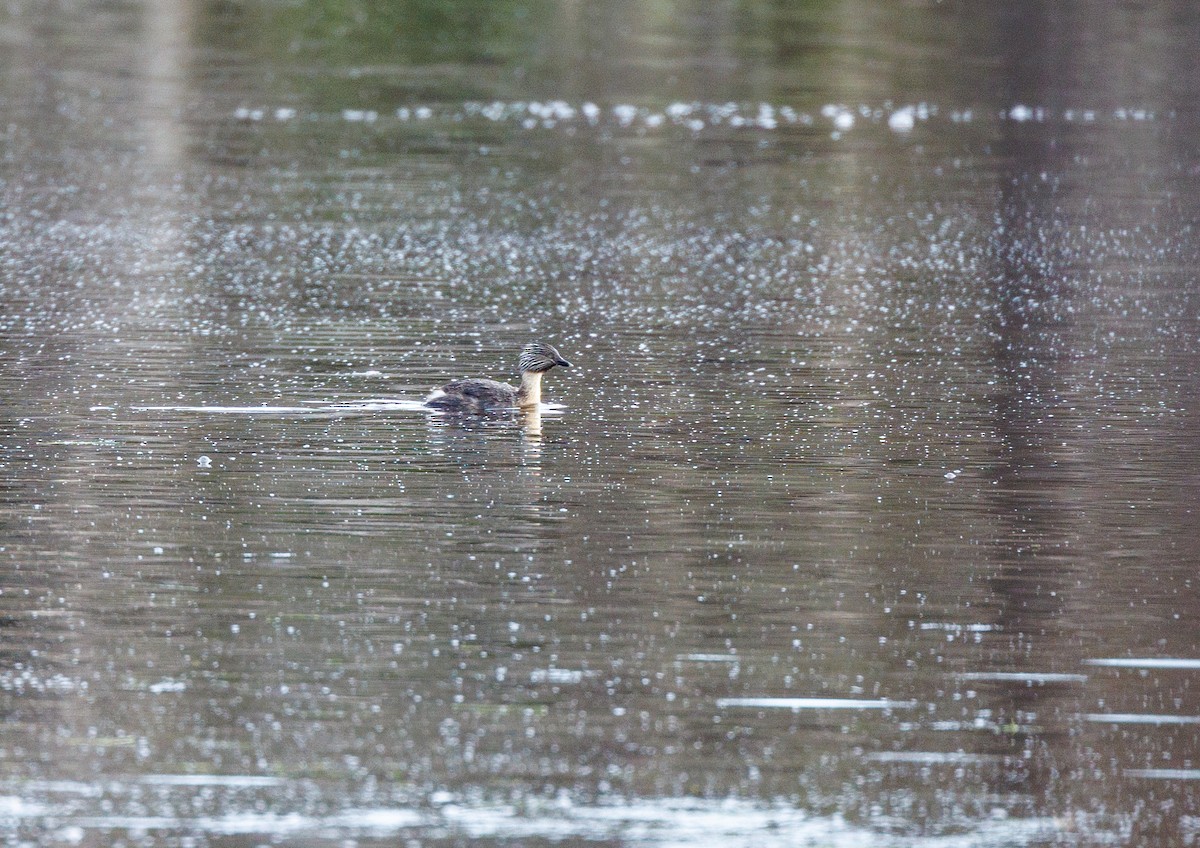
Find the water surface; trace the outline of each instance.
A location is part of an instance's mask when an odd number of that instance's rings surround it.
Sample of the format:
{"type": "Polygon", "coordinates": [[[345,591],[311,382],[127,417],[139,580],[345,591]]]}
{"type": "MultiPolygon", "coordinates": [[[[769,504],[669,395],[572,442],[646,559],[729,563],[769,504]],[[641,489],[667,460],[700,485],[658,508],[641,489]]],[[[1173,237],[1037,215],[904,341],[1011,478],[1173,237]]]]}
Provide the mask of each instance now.
{"type": "Polygon", "coordinates": [[[851,5],[490,3],[459,12],[416,1],[388,10],[268,2],[184,5],[148,2],[9,4],[2,21],[0,212],[0,522],[0,832],[7,845],[906,845],[1188,844],[1200,828],[1197,787],[1196,419],[1200,337],[1195,12],[1185,5],[1126,10],[1112,20],[1085,3],[962,12],[936,5],[881,11],[851,5]],[[550,373],[540,420],[454,421],[418,406],[428,388],[458,375],[510,376],[518,348],[533,337],[551,340],[577,367],[550,373]]]}

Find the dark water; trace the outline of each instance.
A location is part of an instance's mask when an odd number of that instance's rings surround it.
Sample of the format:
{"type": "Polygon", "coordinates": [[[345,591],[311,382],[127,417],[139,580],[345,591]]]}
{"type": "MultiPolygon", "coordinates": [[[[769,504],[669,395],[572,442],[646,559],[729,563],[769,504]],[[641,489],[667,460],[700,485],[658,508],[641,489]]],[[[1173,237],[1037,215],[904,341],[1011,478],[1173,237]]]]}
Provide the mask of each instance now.
{"type": "Polygon", "coordinates": [[[547,3],[17,2],[0,8],[0,633],[0,838],[9,846],[508,845],[1188,845],[1200,840],[1200,602],[1197,583],[1200,152],[1197,13],[1190,4],[995,4],[547,3]],[[548,374],[541,418],[455,422],[424,413],[415,401],[450,376],[510,376],[520,345],[551,339],[577,367],[548,374]]]}

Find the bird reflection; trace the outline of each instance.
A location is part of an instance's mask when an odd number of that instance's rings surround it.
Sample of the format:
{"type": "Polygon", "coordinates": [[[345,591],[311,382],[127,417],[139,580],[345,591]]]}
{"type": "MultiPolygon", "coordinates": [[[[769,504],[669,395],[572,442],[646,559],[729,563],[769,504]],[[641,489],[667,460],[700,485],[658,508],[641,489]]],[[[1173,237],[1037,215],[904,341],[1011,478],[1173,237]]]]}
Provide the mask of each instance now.
{"type": "Polygon", "coordinates": [[[539,456],[542,436],[542,411],[540,405],[524,410],[520,413],[523,434],[527,445],[537,445],[539,456]]]}

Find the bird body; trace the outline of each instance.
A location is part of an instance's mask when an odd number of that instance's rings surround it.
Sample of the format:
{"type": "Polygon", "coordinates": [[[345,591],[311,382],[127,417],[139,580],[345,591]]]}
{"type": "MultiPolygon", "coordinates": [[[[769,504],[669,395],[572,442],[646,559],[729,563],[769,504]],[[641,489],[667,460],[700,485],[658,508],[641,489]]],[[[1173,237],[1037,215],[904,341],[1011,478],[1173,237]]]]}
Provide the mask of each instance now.
{"type": "Polygon", "coordinates": [[[538,342],[526,346],[522,351],[519,362],[521,381],[518,387],[491,379],[475,378],[454,380],[433,391],[425,400],[426,406],[447,412],[476,415],[517,408],[522,409],[536,409],[541,402],[541,379],[545,372],[556,366],[570,367],[570,363],[548,344],[538,342]]]}

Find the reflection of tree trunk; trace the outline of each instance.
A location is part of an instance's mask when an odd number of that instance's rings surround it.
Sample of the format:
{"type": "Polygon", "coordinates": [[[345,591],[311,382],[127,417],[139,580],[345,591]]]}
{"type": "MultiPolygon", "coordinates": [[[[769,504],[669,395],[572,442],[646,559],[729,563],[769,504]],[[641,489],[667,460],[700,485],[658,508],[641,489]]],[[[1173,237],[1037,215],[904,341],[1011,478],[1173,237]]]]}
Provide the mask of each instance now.
{"type": "Polygon", "coordinates": [[[1088,435],[1073,428],[1074,418],[1054,414],[1070,399],[1069,361],[1064,357],[1072,327],[1062,324],[1060,315],[1047,315],[1051,304],[1064,304],[1072,298],[1059,274],[1061,259],[1053,254],[1055,241],[1044,237],[1060,228],[1052,210],[1041,208],[1043,200],[1053,205],[1059,198],[1029,187],[1023,175],[1038,174],[1052,166],[1043,160],[1041,147],[1010,139],[1012,171],[1001,175],[1000,231],[994,233],[997,315],[995,361],[998,383],[994,412],[998,446],[998,517],[1008,522],[1001,574],[995,580],[997,592],[1009,601],[1003,607],[1003,623],[1008,633],[1056,632],[1070,576],[1050,567],[1056,553],[1080,539],[1080,507],[1072,467],[1075,457],[1067,447],[1088,435]]]}
{"type": "MultiPolygon", "coordinates": [[[[1078,481],[1086,471],[1079,462],[1079,442],[1089,440],[1089,432],[1077,429],[1078,416],[1064,413],[1076,406],[1068,351],[1076,349],[1075,326],[1066,319],[1072,294],[1062,253],[1063,198],[1038,175],[1057,172],[1065,154],[1050,133],[1038,127],[1003,123],[998,162],[1009,164],[997,174],[999,203],[992,239],[995,320],[993,425],[996,437],[994,513],[998,521],[997,569],[990,582],[1012,670],[1032,672],[1076,671],[1080,658],[1079,619],[1065,614],[1078,587],[1075,565],[1086,555],[1080,542],[1088,538],[1086,504],[1080,501],[1078,481]]],[[[1043,4],[1033,1],[1001,14],[998,23],[1004,70],[998,81],[1002,109],[1019,103],[1056,107],[1046,100],[1062,89],[1049,69],[1061,66],[1063,48],[1049,42],[1053,16],[1043,4]]],[[[1072,687],[993,683],[992,697],[999,722],[1015,729],[1035,715],[1042,727],[1037,736],[1050,743],[1064,728],[1044,726],[1056,716],[1069,715],[1077,695],[1072,687]]],[[[1034,798],[1061,791],[1054,776],[1055,757],[1047,751],[1023,763],[1023,786],[1034,798]]]]}
{"type": "Polygon", "coordinates": [[[188,101],[187,94],[185,52],[193,26],[192,4],[168,0],[147,0],[145,30],[141,63],[145,76],[145,111],[143,121],[143,132],[146,138],[149,164],[166,177],[180,173],[186,156],[183,113],[188,101]]]}
{"type": "MultiPolygon", "coordinates": [[[[23,277],[37,281],[42,337],[20,341],[26,353],[13,367],[30,367],[20,412],[29,423],[18,427],[0,420],[0,430],[17,434],[37,468],[54,469],[49,478],[20,473],[4,499],[38,508],[40,521],[11,527],[10,550],[26,544],[32,571],[15,575],[26,588],[37,588],[33,606],[0,624],[23,631],[10,642],[37,650],[19,661],[46,685],[63,675],[63,686],[50,685],[36,703],[42,713],[55,702],[65,718],[59,721],[37,716],[41,727],[67,727],[77,735],[87,728],[108,727],[116,714],[107,692],[84,698],[72,682],[91,679],[125,651],[126,629],[113,625],[112,596],[122,575],[113,558],[135,557],[126,514],[101,495],[113,485],[114,426],[92,405],[121,405],[125,398],[99,394],[90,364],[128,362],[138,340],[162,354],[167,345],[160,331],[187,299],[175,290],[183,222],[189,219],[177,177],[189,171],[183,114],[189,91],[185,49],[191,40],[192,4],[173,0],[146,0],[141,17],[116,22],[103,16],[92,33],[59,9],[29,15],[36,21],[18,41],[22,46],[4,60],[4,89],[22,126],[16,136],[31,145],[30,164],[14,183],[22,192],[3,197],[12,228],[25,243],[23,277]],[[114,38],[105,28],[140,24],[142,35],[114,38]],[[29,617],[46,598],[62,598],[52,613],[29,617]],[[92,75],[80,75],[81,59],[92,75]]],[[[70,773],[70,754],[79,737],[48,741],[45,753],[58,748],[63,759],[55,767],[70,773]]],[[[26,18],[14,15],[4,24],[18,28],[26,18]]],[[[127,599],[131,609],[143,601],[136,595],[127,599]]],[[[134,504],[138,495],[130,490],[126,504],[134,504]]]]}

